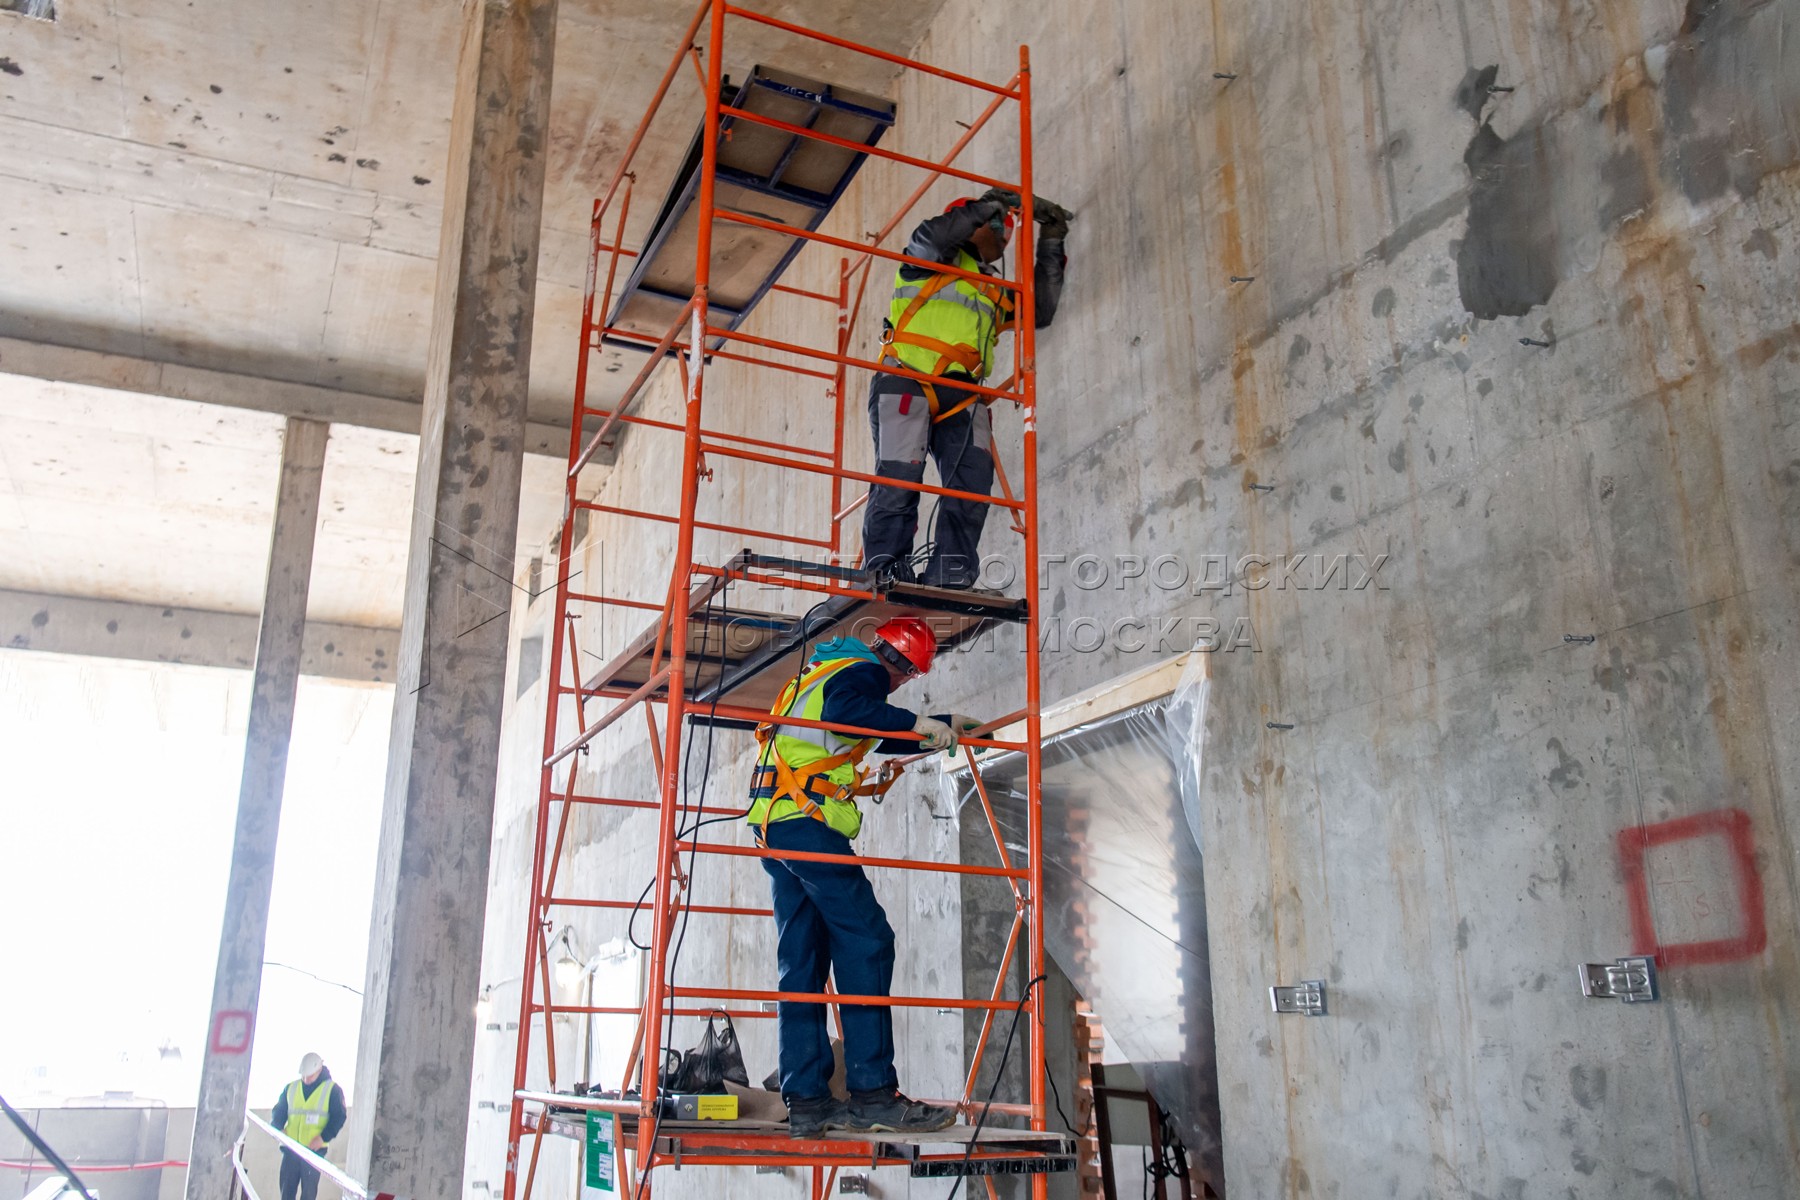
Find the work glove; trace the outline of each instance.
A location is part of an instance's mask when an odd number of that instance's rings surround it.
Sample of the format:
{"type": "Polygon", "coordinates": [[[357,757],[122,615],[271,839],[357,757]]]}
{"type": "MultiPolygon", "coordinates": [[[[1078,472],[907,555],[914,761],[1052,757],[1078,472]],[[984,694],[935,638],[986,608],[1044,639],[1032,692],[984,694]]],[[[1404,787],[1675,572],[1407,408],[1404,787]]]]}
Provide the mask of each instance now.
{"type": "Polygon", "coordinates": [[[1019,209],[1022,205],[1022,198],[1019,193],[999,187],[991,187],[978,198],[978,202],[998,201],[1005,209],[1019,209]]]}
{"type": "Polygon", "coordinates": [[[960,714],[951,714],[949,724],[959,737],[968,736],[980,728],[983,722],[979,719],[960,714]]]}
{"type": "Polygon", "coordinates": [[[948,724],[926,715],[918,715],[912,731],[921,735],[921,749],[929,751],[951,750],[957,745],[958,735],[948,724]]]}
{"type": "Polygon", "coordinates": [[[1034,195],[1033,202],[1034,217],[1041,227],[1041,237],[1046,240],[1064,240],[1076,214],[1052,201],[1034,195]]]}

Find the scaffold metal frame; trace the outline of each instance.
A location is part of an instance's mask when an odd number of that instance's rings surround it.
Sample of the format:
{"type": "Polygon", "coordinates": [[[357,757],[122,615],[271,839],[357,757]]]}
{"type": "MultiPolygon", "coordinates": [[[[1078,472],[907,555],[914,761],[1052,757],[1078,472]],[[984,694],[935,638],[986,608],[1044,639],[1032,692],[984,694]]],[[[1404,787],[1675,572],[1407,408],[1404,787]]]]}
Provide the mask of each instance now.
{"type": "MultiPolygon", "coordinates": [[[[748,552],[719,567],[693,561],[697,529],[842,555],[844,523],[866,496],[845,504],[845,483],[884,484],[983,502],[1008,511],[1028,565],[1038,561],[1030,67],[1028,48],[1020,46],[1018,74],[998,85],[716,0],[703,0],[692,17],[610,182],[593,207],[548,663],[545,724],[504,1190],[505,1200],[530,1200],[545,1134],[570,1131],[569,1115],[587,1109],[619,1114],[618,1170],[624,1196],[645,1197],[657,1166],[766,1165],[811,1169],[810,1195],[823,1200],[844,1167],[930,1164],[934,1174],[958,1174],[958,1163],[1050,1153],[1028,1137],[927,1145],[892,1135],[791,1140],[779,1131],[719,1127],[672,1136],[656,1113],[666,1020],[724,1010],[735,1018],[770,1018],[760,1003],[779,1000],[981,1011],[984,1016],[961,1097],[948,1099],[967,1117],[1004,1113],[1047,1138],[1043,987],[1007,988],[1018,957],[1034,982],[1044,971],[1038,591],[1037,571],[1024,570],[1023,706],[983,729],[1024,721],[1023,742],[971,736],[966,745],[1017,750],[1027,757],[1027,860],[1013,860],[978,772],[973,774],[1000,865],[821,855],[713,842],[679,828],[678,818],[738,815],[743,809],[687,805],[682,786],[684,730],[690,719],[770,721],[769,713],[689,695],[689,623],[723,585],[738,580],[851,599],[881,600],[883,594],[863,573],[784,571],[773,558],[748,552]],[[1001,472],[1001,496],[984,496],[852,470],[845,467],[846,378],[850,369],[931,378],[851,355],[855,319],[877,262],[910,263],[957,275],[969,274],[882,246],[938,179],[1016,190],[1023,199],[1013,279],[984,278],[1015,294],[1015,371],[999,385],[966,389],[1021,411],[1022,471],[1017,497],[1001,472]],[[1004,879],[1014,898],[1015,916],[987,998],[805,994],[681,983],[671,978],[671,938],[682,915],[773,916],[770,909],[693,903],[688,862],[696,855],[853,861],[866,868],[941,872],[1004,879]],[[936,162],[854,142],[730,106],[721,97],[727,20],[753,22],[976,90],[991,100],[961,136],[936,162]],[[587,804],[654,813],[658,822],[648,964],[639,1007],[560,1004],[550,975],[554,914],[567,909],[635,909],[641,902],[625,897],[584,897],[558,891],[572,813],[587,804]],[[714,188],[719,142],[734,122],[755,123],[915,168],[926,176],[883,228],[859,243],[719,209],[714,188]],[[659,340],[606,324],[621,260],[638,254],[624,245],[634,183],[633,161],[686,59],[698,71],[704,104],[694,293],[659,340]],[[782,342],[709,323],[708,293],[714,226],[721,221],[763,227],[844,251],[835,294],[775,283],[771,293],[836,309],[836,335],[830,349],[782,342]],[[708,428],[702,422],[706,366],[718,357],[830,382],[835,429],[830,449],[804,448],[708,428]],[[733,461],[823,475],[831,480],[828,532],[760,529],[696,519],[704,464],[733,461]],[[582,510],[676,526],[674,564],[662,600],[575,589],[567,567],[575,552],[574,514],[582,510]],[[680,508],[673,515],[581,498],[582,475],[620,425],[683,439],[680,508]],[[558,1089],[556,1016],[638,1018],[619,1100],[577,1095],[558,1089]],[[643,708],[657,782],[656,799],[579,794],[580,749],[635,708],[643,708]],[[585,682],[579,667],[578,620],[612,607],[655,614],[659,631],[647,681],[627,685],[609,667],[585,682]],[[1026,1100],[986,1104],[974,1093],[985,1054],[1015,1012],[1023,1014],[1026,1100]],[[1009,101],[1018,110],[1018,179],[992,178],[952,165],[1009,101]],[[589,363],[602,344],[635,344],[647,352],[641,369],[610,408],[588,404],[589,363]],[[679,370],[686,417],[680,424],[630,412],[664,362],[679,370]],[[527,1074],[540,1045],[549,1090],[530,1090],[527,1074]]],[[[789,716],[774,723],[864,734],[876,732],[789,716]]],[[[1025,1164],[1038,1200],[1047,1195],[1045,1177],[1025,1164]]]]}

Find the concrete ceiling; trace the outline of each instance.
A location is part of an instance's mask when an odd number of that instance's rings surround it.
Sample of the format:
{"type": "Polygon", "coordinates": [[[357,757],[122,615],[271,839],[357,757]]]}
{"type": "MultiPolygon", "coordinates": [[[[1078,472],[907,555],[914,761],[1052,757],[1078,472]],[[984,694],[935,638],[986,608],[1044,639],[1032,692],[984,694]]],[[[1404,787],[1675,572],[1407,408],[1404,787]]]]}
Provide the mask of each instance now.
{"type": "MultiPolygon", "coordinates": [[[[253,614],[261,607],[284,424],[280,416],[96,388],[0,376],[0,586],[21,591],[253,614]]],[[[311,620],[389,629],[398,627],[418,449],[415,436],[334,424],[326,458],[309,612],[311,620]]],[[[524,528],[551,529],[560,516],[562,467],[552,459],[530,455],[527,459],[520,518],[524,528]]]]}
{"type": "MultiPolygon", "coordinates": [[[[419,400],[423,384],[460,19],[457,3],[423,0],[59,0],[54,23],[0,13],[0,337],[219,372],[340,390],[364,401],[419,400]]],[[[0,374],[0,587],[241,612],[258,611],[279,448],[279,416],[0,374]]],[[[686,0],[564,0],[561,9],[532,374],[532,419],[565,423],[574,373],[588,219],[594,195],[608,181],[693,8],[686,0]]],[[[415,438],[334,425],[312,602],[314,619],[397,626],[415,438]]],[[[744,22],[733,22],[725,69],[736,75],[763,61],[882,92],[895,74],[886,64],[744,22]]],[[[784,0],[767,11],[900,52],[915,45],[940,2],[894,8],[841,0],[784,0]]],[[[641,238],[697,123],[698,79],[685,67],[635,166],[640,194],[631,236],[641,238]]],[[[542,540],[561,512],[554,463],[529,459],[522,545],[542,540]]]]}
{"type": "MultiPolygon", "coordinates": [[[[416,399],[422,390],[460,19],[458,4],[425,0],[61,0],[54,23],[0,14],[0,156],[0,335],[377,395],[416,399]]],[[[561,5],[533,369],[533,418],[565,421],[574,371],[588,220],[594,195],[610,177],[693,8],[686,0],[567,0],[561,5]]],[[[745,22],[733,23],[726,69],[738,74],[765,60],[878,91],[894,76],[887,64],[745,22]]],[[[914,45],[939,4],[871,6],[851,0],[787,0],[770,11],[900,51],[914,45]]],[[[685,68],[636,164],[641,189],[660,198],[697,122],[697,77],[685,68]]],[[[637,225],[648,225],[656,204],[639,202],[637,225]]]]}

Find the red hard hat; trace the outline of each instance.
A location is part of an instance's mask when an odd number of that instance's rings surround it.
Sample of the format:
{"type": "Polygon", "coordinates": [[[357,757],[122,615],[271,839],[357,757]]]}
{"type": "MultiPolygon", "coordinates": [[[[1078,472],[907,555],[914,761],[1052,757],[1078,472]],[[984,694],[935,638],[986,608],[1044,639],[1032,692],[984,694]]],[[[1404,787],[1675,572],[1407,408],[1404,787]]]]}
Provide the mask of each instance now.
{"type": "MultiPolygon", "coordinates": [[[[1004,210],[1004,240],[1009,244],[1012,237],[1016,221],[1014,214],[1011,210],[1004,210]]],[[[943,212],[948,213],[959,207],[976,202],[974,197],[962,197],[951,201],[943,212]]]]}
{"type": "Polygon", "coordinates": [[[874,636],[889,645],[914,666],[921,675],[929,671],[937,646],[936,638],[927,624],[918,617],[902,616],[890,619],[877,628],[874,636]]]}

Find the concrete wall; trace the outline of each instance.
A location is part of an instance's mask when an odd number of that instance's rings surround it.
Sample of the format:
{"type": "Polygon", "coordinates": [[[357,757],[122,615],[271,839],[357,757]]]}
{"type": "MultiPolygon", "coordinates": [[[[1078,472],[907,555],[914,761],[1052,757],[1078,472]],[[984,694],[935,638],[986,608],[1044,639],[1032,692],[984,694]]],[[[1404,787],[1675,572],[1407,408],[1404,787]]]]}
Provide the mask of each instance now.
{"type": "MultiPolygon", "coordinates": [[[[1156,631],[1074,651],[1072,622],[1207,618],[1241,634],[1216,661],[1202,810],[1228,1189],[1234,1196],[1785,1196],[1797,1171],[1795,771],[1800,325],[1795,309],[1800,53],[1792,1],[1479,6],[1419,0],[1370,9],[1302,1],[1152,0],[1017,9],[950,0],[919,51],[929,61],[1004,79],[1021,40],[1034,46],[1038,190],[1077,209],[1069,291],[1040,351],[1044,550],[1112,563],[1108,585],[1090,590],[1053,565],[1044,616],[1062,621],[1066,649],[1045,659],[1046,702],[1156,658],[1156,631]],[[1580,998],[1574,965],[1633,952],[1631,863],[1645,860],[1651,939],[1665,947],[1664,1002],[1630,1007],[1580,998]],[[1346,576],[1252,571],[1227,593],[1119,580],[1116,556],[1164,555],[1200,574],[1206,557],[1346,555],[1346,576]],[[1325,977],[1333,1015],[1315,1022],[1266,1012],[1267,986],[1325,977]],[[1645,853],[1632,831],[1680,818],[1699,836],[1645,853]]],[[[542,681],[517,706],[515,784],[497,840],[487,978],[517,975],[542,681]]],[[[716,368],[707,423],[817,446],[830,436],[817,387],[716,368]]],[[[886,877],[877,883],[901,933],[903,990],[924,990],[959,940],[955,891],[886,877]]],[[[716,461],[702,516],[822,529],[823,488],[716,461]]],[[[611,817],[580,813],[569,832],[579,887],[629,898],[647,878],[648,843],[611,817]]],[[[1003,636],[918,687],[922,707],[1016,708],[1017,647],[1003,636]]],[[[683,979],[773,980],[766,924],[709,917],[683,950],[683,979]]],[[[582,567],[660,601],[668,536],[595,520],[582,567]]],[[[922,154],[947,146],[981,105],[907,80],[894,145],[922,154]]],[[[656,492],[673,511],[678,443],[636,433],[600,487],[607,502],[656,492]]],[[[965,1045],[955,1020],[908,1018],[901,1078],[922,1094],[954,1081],[965,1045]]],[[[899,792],[869,821],[868,853],[956,854],[916,797],[899,792]]],[[[641,720],[596,742],[582,785],[650,795],[641,720]]],[[[851,237],[878,224],[913,181],[871,166],[832,227],[851,237]]],[[[699,876],[702,899],[762,897],[757,870],[709,862],[699,876]]],[[[491,1037],[477,1099],[504,1102],[512,1033],[491,1037]]],[[[798,300],[758,313],[754,332],[827,334],[798,300]]],[[[720,734],[711,800],[742,787],[745,741],[720,734]]],[[[797,1195],[799,1183],[741,1176],[732,1194],[797,1195]]],[[[754,1076],[772,1062],[771,1030],[745,1029],[754,1076]]],[[[630,621],[582,649],[596,663],[638,625],[630,621]]],[[[802,261],[797,283],[828,284],[830,263],[802,261]]],[[[743,538],[702,539],[704,558],[720,562],[743,538]]],[[[867,462],[854,383],[848,441],[867,462]]],[[[580,922],[590,949],[623,924],[580,922]]],[[[859,318],[866,348],[884,272],[859,318]]],[[[966,165],[1002,171],[1004,142],[966,165]]],[[[1018,557],[998,520],[985,548],[1018,557]]],[[[1016,448],[1019,422],[1004,414],[998,440],[1016,448]]],[[[541,601],[515,633],[544,633],[541,601]]],[[[666,390],[651,415],[680,411],[666,390]]]]}
{"type": "MultiPolygon", "coordinates": [[[[1374,587],[1340,592],[1276,586],[1222,596],[1053,586],[1049,608],[1100,620],[1177,614],[1251,618],[1257,651],[1218,654],[1204,811],[1227,1182],[1237,1195],[1769,1195],[1791,1190],[1800,1123],[1793,1107],[1795,683],[1782,654],[1796,633],[1794,536],[1796,67],[1792,5],[1390,6],[1128,4],[997,27],[991,6],[950,5],[922,53],[1002,71],[1007,42],[1031,40],[1038,70],[1040,190],[1082,210],[1063,317],[1042,343],[1047,549],[1076,555],[1392,555],[1374,587]],[[1625,1008],[1579,998],[1572,968],[1634,949],[1619,833],[1723,809],[1748,815],[1742,864],[1721,831],[1649,854],[1650,906],[1662,945],[1713,941],[1729,961],[1669,966],[1662,1007],[1625,1008]],[[1313,1023],[1266,1013],[1266,985],[1327,977],[1336,1015],[1313,1023]],[[1761,898],[1738,886],[1753,867],[1761,898]]],[[[1045,667],[1050,696],[1092,685],[1133,656],[1058,654],[1045,667]]]]}

